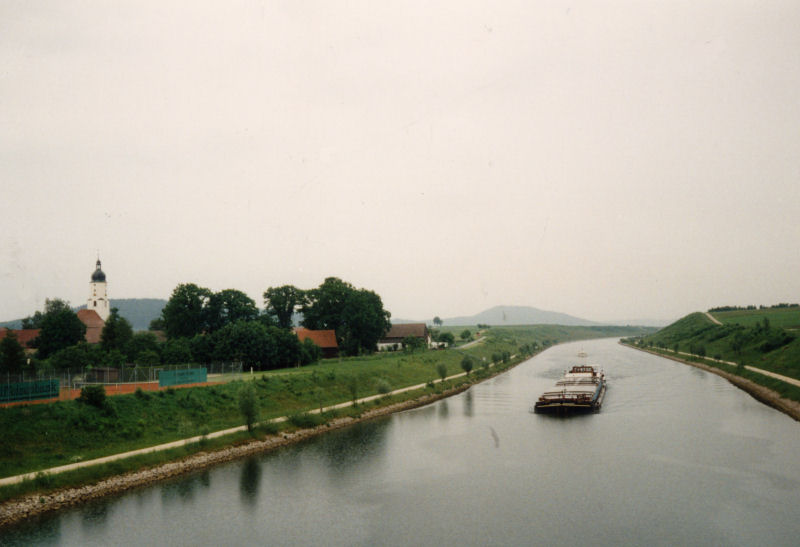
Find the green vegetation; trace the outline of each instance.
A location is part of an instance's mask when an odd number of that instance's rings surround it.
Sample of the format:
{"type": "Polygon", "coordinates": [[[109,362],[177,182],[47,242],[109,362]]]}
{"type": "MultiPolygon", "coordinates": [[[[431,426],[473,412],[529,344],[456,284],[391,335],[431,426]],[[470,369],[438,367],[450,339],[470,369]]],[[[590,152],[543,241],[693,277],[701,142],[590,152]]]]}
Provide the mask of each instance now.
{"type": "Polygon", "coordinates": [[[711,312],[714,317],[724,324],[737,324],[747,327],[751,327],[763,322],[766,318],[772,327],[795,330],[800,328],[800,307],[786,307],[784,308],[767,308],[755,310],[738,310],[719,312],[711,312]]]}
{"type": "MultiPolygon", "coordinates": [[[[800,318],[800,308],[765,308],[757,309],[753,308],[713,312],[713,316],[724,324],[716,325],[704,313],[693,313],[651,335],[626,341],[633,344],[667,353],[683,352],[698,356],[706,364],[719,367],[723,370],[741,375],[769,388],[776,382],[760,375],[746,371],[745,365],[800,379],[800,340],[793,329],[786,326],[797,325],[800,318]],[[737,367],[715,362],[722,360],[737,363],[737,367]]],[[[797,390],[781,388],[780,393],[792,393],[797,390]]]]}
{"type": "MultiPolygon", "coordinates": [[[[444,368],[448,377],[460,373],[462,360],[466,354],[479,362],[496,355],[527,355],[560,341],[639,334],[643,330],[631,327],[567,327],[543,325],[530,327],[491,328],[485,341],[465,350],[455,349],[419,352],[408,354],[393,352],[329,360],[302,368],[290,368],[258,374],[242,374],[228,384],[186,389],[170,389],[152,393],[140,391],[134,394],[108,397],[100,407],[75,401],[66,401],[48,404],[0,408],[0,428],[4,435],[0,448],[0,476],[10,476],[155,445],[243,425],[248,418],[240,404],[240,393],[245,385],[252,385],[258,404],[258,420],[297,415],[316,409],[372,395],[383,394],[387,385],[394,389],[428,383],[428,389],[440,389],[440,384],[432,384],[444,368]]],[[[478,379],[485,377],[486,369],[470,373],[478,379]]],[[[517,360],[509,359],[505,366],[513,365],[517,360]]],[[[392,401],[402,400],[401,396],[394,395],[392,401]]],[[[414,397],[420,394],[410,393],[405,397],[414,397]]]]}

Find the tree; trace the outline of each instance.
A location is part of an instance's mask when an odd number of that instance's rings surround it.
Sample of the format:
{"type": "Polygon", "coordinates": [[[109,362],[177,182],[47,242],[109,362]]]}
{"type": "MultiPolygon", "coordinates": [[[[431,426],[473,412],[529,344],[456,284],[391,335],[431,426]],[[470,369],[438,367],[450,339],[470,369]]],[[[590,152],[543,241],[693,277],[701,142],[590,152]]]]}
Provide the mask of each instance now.
{"type": "Polygon", "coordinates": [[[465,341],[471,338],[472,335],[471,334],[470,330],[466,329],[460,333],[460,338],[465,341]]]}
{"type": "Polygon", "coordinates": [[[171,339],[186,337],[191,337],[202,332],[207,329],[208,306],[212,293],[209,289],[191,283],[177,285],[162,312],[162,317],[167,337],[171,339]]]}
{"type": "Polygon", "coordinates": [[[437,316],[433,318],[433,324],[438,327],[442,327],[441,326],[443,323],[442,319],[439,317],[437,316]]]}
{"type": "Polygon", "coordinates": [[[240,320],[249,321],[256,319],[258,316],[258,310],[254,301],[244,293],[238,290],[232,289],[226,289],[213,294],[209,298],[207,308],[206,326],[209,333],[218,330],[226,325],[240,320]]]}
{"type": "Polygon", "coordinates": [[[192,362],[192,357],[190,344],[188,338],[179,338],[177,339],[168,340],[164,344],[162,350],[162,362],[165,364],[182,364],[192,362]]]}
{"type": "Polygon", "coordinates": [[[342,340],[342,346],[349,355],[359,355],[362,351],[373,352],[377,349],[377,343],[391,327],[389,312],[383,309],[381,298],[375,292],[363,289],[349,293],[342,311],[342,326],[340,327],[342,340]]]}
{"type": "Polygon", "coordinates": [[[444,382],[447,375],[447,368],[445,364],[441,362],[439,362],[436,367],[438,375],[440,376],[442,382],[444,382]]]}
{"type": "Polygon", "coordinates": [[[355,289],[352,285],[335,277],[329,277],[317,288],[306,291],[306,299],[301,306],[303,317],[302,323],[304,327],[314,330],[332,329],[337,331],[337,336],[342,324],[342,312],[347,298],[355,289]]]}
{"type": "Polygon", "coordinates": [[[441,342],[445,342],[448,346],[452,346],[455,342],[455,338],[452,332],[444,332],[439,335],[439,341],[441,342]]]}
{"type": "Polygon", "coordinates": [[[117,350],[121,351],[127,348],[127,346],[133,338],[133,330],[129,321],[119,315],[117,307],[111,308],[111,313],[102,330],[101,337],[101,348],[105,351],[117,350]]]}
{"type": "MultiPolygon", "coordinates": [[[[158,340],[152,332],[138,332],[133,334],[131,339],[126,346],[124,350],[129,360],[139,363],[139,358],[138,356],[144,352],[150,352],[154,353],[158,356],[160,347],[159,346],[158,340]]],[[[156,363],[161,359],[159,358],[156,363]]]]}
{"type": "Polygon", "coordinates": [[[9,374],[20,374],[26,363],[26,358],[23,347],[18,341],[16,335],[13,330],[8,330],[5,337],[0,342],[0,373],[9,374]]]}
{"type": "Polygon", "coordinates": [[[58,299],[46,300],[45,312],[42,316],[40,324],[40,333],[38,339],[38,356],[46,358],[59,350],[76,344],[85,339],[86,327],[69,307],[69,303],[58,299]]]}
{"type": "Polygon", "coordinates": [[[473,359],[469,356],[464,356],[464,357],[461,362],[461,367],[465,372],[468,377],[470,373],[471,372],[474,366],[473,359]]]}
{"type": "Polygon", "coordinates": [[[259,402],[255,387],[252,382],[247,382],[242,388],[239,393],[239,408],[245,420],[248,431],[252,431],[254,423],[257,421],[259,410],[259,402]]]}
{"type": "Polygon", "coordinates": [[[277,321],[278,326],[285,329],[290,329],[292,326],[292,317],[296,310],[304,304],[305,298],[305,292],[291,285],[284,285],[279,287],[269,287],[263,294],[266,313],[277,321]]]}
{"type": "Polygon", "coordinates": [[[300,365],[306,365],[318,362],[322,356],[322,349],[309,338],[307,338],[301,343],[300,354],[300,365]]]}
{"type": "Polygon", "coordinates": [[[328,277],[320,287],[306,292],[307,297],[301,308],[304,317],[303,326],[312,330],[329,329],[335,330],[340,348],[350,355],[355,355],[365,351],[375,351],[378,341],[391,327],[389,311],[384,310],[380,296],[373,292],[365,289],[356,289],[350,284],[334,277],[328,277]]]}
{"type": "Polygon", "coordinates": [[[425,340],[421,338],[413,336],[406,336],[402,342],[403,348],[406,353],[412,353],[419,349],[425,349],[425,340]]]}

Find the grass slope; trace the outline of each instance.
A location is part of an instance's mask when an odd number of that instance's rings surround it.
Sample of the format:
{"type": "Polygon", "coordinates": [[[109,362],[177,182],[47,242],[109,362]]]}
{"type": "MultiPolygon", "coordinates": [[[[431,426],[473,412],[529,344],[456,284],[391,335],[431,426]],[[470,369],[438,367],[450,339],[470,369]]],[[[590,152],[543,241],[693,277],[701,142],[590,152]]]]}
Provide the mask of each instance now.
{"type": "Polygon", "coordinates": [[[770,326],[793,330],[800,329],[800,308],[767,308],[769,309],[749,310],[739,310],[720,312],[712,312],[712,315],[718,320],[724,324],[737,324],[748,327],[751,327],[763,322],[764,318],[768,319],[770,326]]]}
{"type": "MultiPolygon", "coordinates": [[[[774,324],[792,324],[792,319],[772,322],[775,317],[789,318],[790,314],[782,315],[783,310],[749,310],[745,312],[716,312],[712,315],[724,323],[716,326],[704,313],[693,313],[653,334],[644,337],[640,342],[645,346],[692,353],[752,366],[780,374],[800,379],[800,339],[794,331],[774,324]],[[769,319],[769,326],[762,321],[765,317],[769,319]]],[[[754,381],[767,386],[766,381],[754,375],[754,381]]],[[[737,369],[737,373],[745,375],[743,371],[737,369]]],[[[731,367],[727,367],[728,372],[732,371],[731,367]]]]}

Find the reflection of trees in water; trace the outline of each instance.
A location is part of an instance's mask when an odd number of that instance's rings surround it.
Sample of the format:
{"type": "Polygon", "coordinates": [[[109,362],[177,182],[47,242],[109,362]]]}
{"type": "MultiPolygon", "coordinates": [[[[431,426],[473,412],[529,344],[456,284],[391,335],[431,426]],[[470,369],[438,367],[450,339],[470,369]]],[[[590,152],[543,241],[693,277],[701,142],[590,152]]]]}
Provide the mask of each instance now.
{"type": "Polygon", "coordinates": [[[438,416],[443,419],[447,419],[449,415],[449,408],[447,400],[441,400],[438,405],[438,416]]]}
{"type": "Polygon", "coordinates": [[[91,503],[81,509],[81,524],[84,529],[91,531],[105,528],[109,517],[110,510],[109,509],[111,504],[102,502],[100,503],[91,503]]]}
{"type": "Polygon", "coordinates": [[[67,513],[56,513],[54,514],[34,517],[19,525],[3,531],[0,535],[0,545],[52,544],[55,545],[61,543],[62,535],[61,524],[67,513]]]}
{"type": "Polygon", "coordinates": [[[473,391],[474,390],[470,389],[465,392],[463,400],[464,400],[464,415],[471,418],[474,414],[474,404],[473,391]]]}
{"type": "Polygon", "coordinates": [[[371,462],[380,459],[384,454],[386,442],[386,434],[389,421],[385,419],[383,420],[358,423],[341,431],[324,435],[320,440],[318,447],[320,453],[327,461],[329,469],[335,478],[352,469],[358,469],[371,462]]]}
{"type": "Polygon", "coordinates": [[[258,458],[249,458],[243,463],[240,478],[240,497],[243,503],[250,507],[255,507],[257,502],[261,479],[262,472],[261,463],[258,458]]]}
{"type": "Polygon", "coordinates": [[[162,503],[169,504],[179,500],[185,502],[193,500],[196,492],[199,486],[207,490],[210,486],[210,475],[208,469],[203,471],[170,483],[164,484],[161,488],[161,493],[162,503]]]}

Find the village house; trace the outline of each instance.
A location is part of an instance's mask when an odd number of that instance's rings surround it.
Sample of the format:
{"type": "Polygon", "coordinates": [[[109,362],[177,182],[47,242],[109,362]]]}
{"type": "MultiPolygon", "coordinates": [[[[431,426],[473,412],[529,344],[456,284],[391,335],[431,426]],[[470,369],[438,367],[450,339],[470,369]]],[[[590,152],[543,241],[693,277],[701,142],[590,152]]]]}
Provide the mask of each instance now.
{"type": "Polygon", "coordinates": [[[396,350],[403,349],[403,341],[408,337],[418,338],[424,341],[426,347],[431,347],[431,336],[425,323],[411,323],[407,324],[394,324],[388,332],[378,342],[377,346],[379,351],[396,350]]]}
{"type": "Polygon", "coordinates": [[[334,330],[312,330],[300,327],[295,327],[294,331],[301,343],[308,338],[315,344],[321,348],[323,358],[331,358],[338,357],[339,353],[339,349],[334,330]]]}
{"type": "Polygon", "coordinates": [[[16,337],[18,343],[22,346],[26,353],[31,353],[36,350],[33,346],[34,341],[39,335],[40,329],[9,329],[4,327],[0,327],[0,340],[3,340],[8,334],[13,332],[16,337]]]}

